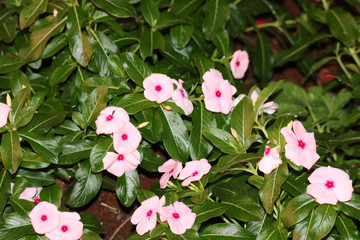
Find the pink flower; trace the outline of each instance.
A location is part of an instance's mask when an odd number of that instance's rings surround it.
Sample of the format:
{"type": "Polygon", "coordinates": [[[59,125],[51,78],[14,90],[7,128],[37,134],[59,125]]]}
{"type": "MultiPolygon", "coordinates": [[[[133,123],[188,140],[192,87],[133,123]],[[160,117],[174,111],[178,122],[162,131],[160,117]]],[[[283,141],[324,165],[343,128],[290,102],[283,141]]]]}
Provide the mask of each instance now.
{"type": "Polygon", "coordinates": [[[329,204],[336,205],[337,201],[345,202],[351,200],[353,190],[352,183],[350,179],[348,174],[344,171],[340,169],[329,166],[327,167],[319,167],[310,175],[308,179],[310,183],[307,188],[307,193],[316,199],[319,204],[329,204]]]}
{"type": "Polygon", "coordinates": [[[249,57],[247,52],[245,51],[238,50],[234,52],[233,57],[230,63],[230,67],[234,78],[239,79],[243,78],[248,67],[249,63],[249,57]]]}
{"type": "Polygon", "coordinates": [[[162,207],[165,203],[165,199],[164,195],[160,200],[158,196],[154,196],[142,202],[140,207],[136,209],[131,218],[131,220],[132,224],[136,225],[137,224],[136,228],[136,232],[141,236],[145,234],[147,232],[154,229],[156,225],[157,219],[157,214],[162,207]]]}
{"type": "Polygon", "coordinates": [[[185,167],[181,172],[179,176],[180,181],[181,180],[185,180],[182,183],[183,186],[188,186],[191,182],[200,180],[201,179],[203,175],[207,174],[210,170],[211,169],[211,165],[209,164],[207,159],[200,159],[202,160],[197,160],[191,161],[186,163],[185,167]]]}
{"type": "Polygon", "coordinates": [[[177,86],[177,88],[174,92],[172,98],[176,105],[183,109],[183,110],[186,116],[187,115],[191,114],[194,108],[192,102],[189,100],[187,92],[183,89],[182,85],[183,81],[181,80],[178,81],[174,80],[173,79],[173,83],[177,86]]]}
{"type": "Polygon", "coordinates": [[[44,234],[49,232],[58,227],[60,219],[60,213],[55,205],[45,201],[37,204],[32,210],[29,214],[30,219],[33,227],[36,233],[40,234],[44,234]]]}
{"type": "Polygon", "coordinates": [[[282,162],[280,158],[280,153],[279,155],[280,147],[281,146],[277,146],[273,148],[271,148],[268,146],[266,146],[264,152],[264,156],[259,162],[259,170],[264,173],[267,174],[269,174],[272,170],[277,168],[282,162]]]}
{"type": "Polygon", "coordinates": [[[4,127],[7,123],[8,116],[11,109],[8,105],[5,104],[0,102],[0,128],[4,127]]]}
{"type": "Polygon", "coordinates": [[[136,149],[135,151],[129,154],[119,154],[112,152],[107,152],[107,153],[103,160],[104,168],[105,169],[110,173],[118,177],[122,176],[125,172],[130,172],[135,170],[140,163],[140,154],[136,149]]]}
{"type": "Polygon", "coordinates": [[[213,112],[221,112],[224,114],[228,114],[231,110],[233,106],[232,96],[236,93],[236,88],[229,83],[229,81],[223,79],[222,74],[218,71],[214,69],[210,69],[210,71],[206,72],[203,76],[204,82],[202,85],[202,90],[204,94],[204,100],[206,109],[213,112]]]}
{"type": "Polygon", "coordinates": [[[285,127],[281,129],[281,133],[284,137],[286,141],[285,150],[285,156],[293,163],[298,166],[303,166],[308,169],[309,169],[317,162],[320,157],[316,152],[316,143],[314,133],[307,133],[301,122],[297,121],[294,121],[293,125],[294,133],[289,128],[285,127]]]}
{"type": "MultiPolygon", "coordinates": [[[[40,201],[40,197],[39,196],[42,189],[42,187],[26,187],[23,192],[19,195],[19,199],[22,199],[37,203],[41,202],[40,201]]],[[[10,191],[12,195],[14,183],[11,182],[11,186],[10,191]]]]}
{"type": "Polygon", "coordinates": [[[127,122],[121,129],[113,134],[113,145],[116,152],[124,154],[129,154],[137,149],[142,139],[142,137],[139,131],[131,122],[127,122]]]}
{"type": "Polygon", "coordinates": [[[83,224],[80,220],[80,215],[76,212],[60,212],[60,221],[58,225],[55,229],[50,232],[45,234],[48,239],[52,240],[75,240],[80,239],[83,234],[83,224]]]}
{"type": "Polygon", "coordinates": [[[126,111],[122,108],[118,107],[108,107],[106,108],[100,112],[100,114],[95,122],[97,128],[96,132],[98,133],[96,134],[111,134],[115,132],[120,130],[124,125],[127,122],[129,122],[129,116],[126,111]]]}
{"type": "Polygon", "coordinates": [[[162,188],[166,188],[167,183],[172,175],[174,179],[176,179],[182,169],[182,163],[178,161],[171,159],[170,159],[167,161],[162,165],[158,167],[158,171],[164,173],[160,179],[160,187],[162,188]]]}
{"type": "MultiPolygon", "coordinates": [[[[268,114],[273,114],[276,110],[278,108],[278,104],[272,101],[268,102],[267,102],[261,105],[259,110],[258,114],[261,114],[262,109],[264,110],[262,111],[268,114]]],[[[257,101],[259,95],[257,91],[254,90],[251,95],[251,99],[252,99],[254,103],[257,101]]]]}
{"type": "Polygon", "coordinates": [[[170,227],[170,229],[174,234],[178,234],[179,235],[185,233],[186,230],[192,228],[196,218],[196,214],[192,212],[191,213],[191,209],[188,206],[181,202],[176,201],[173,205],[171,205],[164,207],[160,209],[160,218],[162,222],[167,221],[170,227]]]}
{"type": "Polygon", "coordinates": [[[157,103],[161,103],[166,101],[171,98],[174,90],[172,79],[167,76],[163,74],[154,73],[144,79],[143,83],[144,91],[144,97],[150,101],[156,101],[157,103]]]}

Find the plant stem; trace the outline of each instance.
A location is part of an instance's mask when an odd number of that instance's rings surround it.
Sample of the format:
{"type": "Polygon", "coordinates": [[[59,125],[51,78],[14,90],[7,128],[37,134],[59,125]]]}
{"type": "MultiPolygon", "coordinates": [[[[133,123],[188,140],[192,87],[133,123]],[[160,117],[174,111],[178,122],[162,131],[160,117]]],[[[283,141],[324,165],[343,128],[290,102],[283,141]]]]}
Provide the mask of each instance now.
{"type": "Polygon", "coordinates": [[[350,54],[359,68],[360,68],[360,60],[357,54],[356,53],[354,48],[350,48],[348,49],[350,54]]]}
{"type": "Polygon", "coordinates": [[[329,6],[327,2],[327,0],[322,0],[322,3],[325,11],[328,11],[329,10],[329,6]]]}
{"type": "Polygon", "coordinates": [[[347,70],[341,59],[341,55],[336,54],[338,55],[336,55],[336,60],[337,60],[340,66],[348,78],[350,79],[352,78],[351,75],[347,70]]]}
{"type": "MultiPolygon", "coordinates": [[[[316,122],[317,122],[317,119],[312,110],[312,106],[311,108],[310,104],[307,104],[307,107],[309,111],[310,115],[315,123],[316,122]]],[[[316,125],[320,134],[321,132],[322,134],[323,130],[319,124],[319,123],[316,123],[316,125]]]]}

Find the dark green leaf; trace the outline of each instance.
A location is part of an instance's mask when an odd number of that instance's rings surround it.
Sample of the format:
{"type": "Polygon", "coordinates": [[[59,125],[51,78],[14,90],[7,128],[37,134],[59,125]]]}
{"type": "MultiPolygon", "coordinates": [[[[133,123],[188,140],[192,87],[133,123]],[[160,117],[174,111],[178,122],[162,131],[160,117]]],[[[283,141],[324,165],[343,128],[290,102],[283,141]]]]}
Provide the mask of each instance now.
{"type": "Polygon", "coordinates": [[[204,0],[190,0],[186,2],[186,4],[185,5],[183,0],[174,0],[172,3],[171,10],[175,15],[179,17],[184,18],[187,16],[188,16],[200,6],[204,0]]]}
{"type": "Polygon", "coordinates": [[[0,74],[12,72],[16,70],[21,67],[24,63],[25,62],[24,59],[19,58],[15,57],[7,56],[0,56],[0,74]]]}
{"type": "Polygon", "coordinates": [[[69,143],[65,143],[62,147],[62,153],[59,157],[58,165],[70,165],[75,163],[83,159],[85,159],[89,158],[91,152],[94,146],[94,142],[89,140],[78,140],[80,141],[76,141],[69,143]]]}
{"type": "Polygon", "coordinates": [[[18,239],[23,236],[29,234],[35,234],[35,232],[30,221],[30,218],[16,213],[12,213],[4,216],[3,215],[3,219],[0,220],[0,238],[3,239],[18,239]]]}
{"type": "Polygon", "coordinates": [[[160,13],[157,5],[155,1],[149,0],[141,0],[141,10],[145,20],[151,27],[154,27],[156,24],[160,15],[160,13]]]}
{"type": "Polygon", "coordinates": [[[69,77],[76,67],[76,65],[72,64],[66,64],[57,68],[52,74],[50,78],[50,82],[49,83],[51,87],[53,87],[60,83],[65,82],[69,77]]]}
{"type": "Polygon", "coordinates": [[[357,219],[360,220],[360,195],[353,193],[352,196],[351,200],[346,202],[338,202],[339,210],[349,216],[357,219]]]}
{"type": "Polygon", "coordinates": [[[236,240],[240,239],[245,240],[253,240],[257,237],[250,232],[239,225],[231,223],[217,223],[211,225],[207,227],[200,233],[201,239],[212,240],[236,240]]]}
{"type": "Polygon", "coordinates": [[[84,228],[88,229],[98,234],[104,233],[104,230],[98,219],[93,215],[88,213],[82,213],[80,214],[81,218],[81,222],[84,224],[84,228]]]}
{"type": "Polygon", "coordinates": [[[29,5],[23,8],[20,13],[19,19],[19,23],[20,29],[23,29],[32,24],[34,21],[38,16],[46,11],[48,2],[47,0],[35,0],[29,5]]]}
{"type": "Polygon", "coordinates": [[[19,137],[18,133],[10,131],[3,135],[2,134],[1,147],[1,158],[5,168],[12,174],[16,172],[22,160],[22,155],[19,137]]]}
{"type": "Polygon", "coordinates": [[[62,190],[61,185],[57,182],[53,185],[42,189],[40,193],[40,201],[46,201],[51,203],[59,207],[61,206],[62,194],[62,190]]]}
{"type": "Polygon", "coordinates": [[[257,240],[285,240],[289,239],[287,237],[288,233],[285,229],[281,228],[270,228],[260,233],[256,239],[257,240]]]}
{"type": "Polygon", "coordinates": [[[144,146],[142,145],[143,154],[143,158],[141,163],[141,167],[151,172],[158,172],[158,167],[162,165],[164,162],[164,158],[160,156],[160,155],[153,151],[149,145],[144,146]]]}
{"type": "Polygon", "coordinates": [[[33,187],[46,186],[53,184],[55,181],[53,177],[48,173],[47,172],[35,171],[25,170],[20,168],[17,173],[16,176],[16,178],[26,177],[29,181],[29,187],[33,187]]]}
{"type": "Polygon", "coordinates": [[[150,101],[146,99],[142,93],[131,93],[133,94],[128,94],[126,95],[122,98],[119,101],[116,105],[116,106],[124,108],[128,113],[129,114],[135,114],[143,110],[153,107],[154,105],[156,106],[157,104],[150,101]]]}
{"type": "Polygon", "coordinates": [[[280,132],[280,131],[282,128],[287,126],[292,118],[292,116],[284,116],[277,118],[274,124],[268,129],[268,136],[271,143],[276,145],[281,146],[284,142],[284,140],[280,132]]]}
{"type": "Polygon", "coordinates": [[[192,210],[196,215],[195,224],[198,224],[207,221],[208,219],[220,216],[226,211],[228,207],[220,203],[210,202],[205,202],[204,204],[195,206],[192,210]]]}
{"type": "Polygon", "coordinates": [[[260,80],[260,82],[263,87],[266,86],[270,79],[272,75],[272,65],[274,61],[272,50],[272,48],[268,40],[260,33],[258,33],[256,52],[254,62],[254,73],[260,80]]]}
{"type": "Polygon", "coordinates": [[[316,209],[313,216],[314,217],[314,221],[310,224],[309,235],[311,239],[323,239],[332,229],[335,224],[336,218],[337,218],[337,214],[334,205],[325,204],[323,205],[319,205],[316,209]]]}
{"type": "Polygon", "coordinates": [[[136,55],[130,52],[125,52],[120,54],[120,56],[123,62],[123,67],[125,70],[127,74],[134,82],[140,86],[142,86],[143,80],[151,74],[151,71],[145,62],[144,62],[136,55]]]}
{"type": "Polygon", "coordinates": [[[279,81],[265,88],[261,91],[255,104],[254,110],[255,114],[256,119],[258,115],[258,113],[260,108],[269,97],[281,86],[282,86],[283,82],[284,81],[279,81]]]}
{"type": "Polygon", "coordinates": [[[21,199],[16,199],[12,198],[10,202],[11,206],[11,207],[16,213],[25,216],[23,217],[27,217],[29,213],[34,207],[36,204],[27,200],[21,199]]]}
{"type": "Polygon", "coordinates": [[[89,126],[98,116],[101,110],[103,110],[106,106],[106,102],[105,97],[106,99],[108,89],[107,86],[101,85],[103,86],[100,86],[95,89],[90,93],[82,106],[82,118],[85,124],[84,128],[85,127],[89,126]]]}
{"type": "Polygon", "coordinates": [[[11,177],[9,173],[4,169],[3,168],[0,172],[0,210],[1,216],[3,211],[3,210],[7,202],[8,198],[10,194],[10,185],[11,177]]]}
{"type": "Polygon", "coordinates": [[[120,18],[135,17],[136,13],[135,9],[131,4],[126,1],[120,0],[93,0],[93,3],[98,7],[105,10],[114,16],[120,18]]]}
{"type": "Polygon", "coordinates": [[[194,57],[194,61],[195,65],[197,68],[200,76],[202,76],[208,71],[212,68],[214,68],[214,63],[208,58],[201,54],[195,54],[194,57]]]}
{"type": "Polygon", "coordinates": [[[42,157],[37,154],[33,152],[30,152],[26,151],[24,152],[23,153],[23,159],[20,166],[24,168],[33,169],[42,169],[47,167],[51,164],[49,162],[45,161],[42,157]]]}
{"type": "Polygon", "coordinates": [[[192,25],[179,25],[172,27],[170,30],[171,41],[174,46],[179,49],[181,49],[185,47],[187,45],[191,38],[194,30],[194,26],[192,25]]]}
{"type": "Polygon", "coordinates": [[[107,152],[111,152],[113,149],[113,142],[111,138],[107,138],[103,140],[100,140],[92,149],[90,155],[90,160],[91,168],[93,172],[99,172],[103,170],[103,163],[102,161],[107,153],[107,152]]]}
{"type": "Polygon", "coordinates": [[[51,40],[46,46],[42,55],[41,58],[45,59],[50,57],[54,55],[62,49],[68,45],[68,40],[66,34],[60,34],[60,35],[51,40]]]}
{"type": "Polygon", "coordinates": [[[26,100],[30,98],[30,92],[29,88],[25,88],[25,89],[20,90],[12,100],[12,107],[11,105],[12,111],[12,118],[14,122],[14,119],[19,119],[18,114],[19,116],[19,113],[23,107],[24,104],[26,100]]]}
{"type": "Polygon", "coordinates": [[[284,224],[284,225],[289,227],[292,226],[301,221],[309,215],[309,214],[314,208],[317,204],[314,198],[313,198],[307,194],[303,194],[296,197],[289,202],[283,211],[282,216],[282,220],[284,224]]]}
{"type": "Polygon", "coordinates": [[[219,50],[223,57],[227,57],[231,56],[232,52],[232,49],[230,49],[230,40],[227,31],[224,29],[218,33],[211,39],[214,44],[218,50],[219,50]]]}
{"type": "Polygon", "coordinates": [[[360,236],[356,226],[353,220],[349,218],[342,214],[339,214],[336,219],[335,225],[337,230],[339,231],[341,238],[339,239],[344,240],[359,240],[360,238],[360,236]]]}
{"type": "Polygon", "coordinates": [[[226,210],[225,214],[231,217],[235,217],[235,218],[245,222],[261,220],[262,219],[262,215],[260,211],[261,207],[253,200],[250,197],[243,195],[234,194],[234,195],[227,198],[222,201],[221,203],[228,207],[228,210],[226,210]]]}
{"type": "Polygon", "coordinates": [[[216,166],[216,172],[222,172],[232,168],[233,167],[242,163],[249,161],[257,161],[259,160],[264,156],[259,154],[253,153],[243,153],[245,154],[227,155],[223,156],[219,158],[218,164],[216,166]]]}
{"type": "Polygon", "coordinates": [[[202,130],[205,137],[211,141],[216,147],[220,149],[225,153],[232,154],[236,154],[240,153],[239,147],[238,144],[232,135],[227,132],[227,131],[220,129],[212,127],[209,127],[202,130]]]}
{"type": "Polygon", "coordinates": [[[20,130],[20,133],[26,132],[30,132],[42,135],[43,134],[47,133],[53,126],[58,124],[62,122],[65,118],[66,114],[66,112],[62,111],[57,111],[51,114],[39,114],[35,115],[35,116],[29,124],[20,130]]]}
{"type": "Polygon", "coordinates": [[[16,128],[18,128],[22,127],[26,125],[32,120],[33,116],[35,113],[36,109],[32,106],[27,106],[25,107],[24,107],[19,110],[14,118],[14,122],[13,123],[16,128]]]}
{"type": "Polygon", "coordinates": [[[225,26],[229,18],[230,14],[229,4],[225,1],[219,0],[207,0],[205,4],[204,5],[204,11],[205,17],[202,25],[202,29],[205,36],[208,40],[212,39],[214,37],[225,28],[225,26]]]}
{"type": "Polygon", "coordinates": [[[357,38],[358,34],[357,28],[357,24],[356,22],[350,13],[340,8],[333,8],[327,12],[326,15],[326,20],[328,24],[330,31],[333,35],[335,37],[341,41],[346,45],[349,46],[353,46],[357,38]]]}
{"type": "Polygon", "coordinates": [[[118,178],[116,186],[116,193],[118,198],[123,205],[127,207],[131,206],[135,200],[139,189],[140,184],[139,181],[139,176],[136,170],[135,170],[131,172],[125,172],[125,174],[118,178]]]}

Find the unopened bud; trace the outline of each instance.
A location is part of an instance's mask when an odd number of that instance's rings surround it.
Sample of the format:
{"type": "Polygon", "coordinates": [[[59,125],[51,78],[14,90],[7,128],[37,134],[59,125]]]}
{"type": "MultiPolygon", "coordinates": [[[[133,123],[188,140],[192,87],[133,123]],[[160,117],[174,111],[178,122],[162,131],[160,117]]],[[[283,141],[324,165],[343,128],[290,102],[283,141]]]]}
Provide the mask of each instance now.
{"type": "Polygon", "coordinates": [[[54,7],[53,13],[53,17],[56,18],[58,13],[57,9],[55,8],[54,7]]]}
{"type": "Polygon", "coordinates": [[[21,88],[24,89],[27,87],[25,85],[21,85],[21,88]]]}
{"type": "Polygon", "coordinates": [[[292,129],[293,121],[290,121],[288,125],[287,126],[291,131],[292,129]]]}
{"type": "Polygon", "coordinates": [[[238,139],[238,135],[235,129],[231,128],[231,130],[230,128],[232,136],[236,139],[238,139]]]}
{"type": "Polygon", "coordinates": [[[165,105],[163,107],[167,110],[169,111],[173,109],[169,106],[165,105]]]}
{"type": "Polygon", "coordinates": [[[6,98],[6,102],[9,107],[11,107],[11,98],[9,94],[7,94],[6,98]]]}
{"type": "Polygon", "coordinates": [[[144,122],[140,124],[137,126],[138,129],[146,127],[149,123],[150,122],[144,122]]]}

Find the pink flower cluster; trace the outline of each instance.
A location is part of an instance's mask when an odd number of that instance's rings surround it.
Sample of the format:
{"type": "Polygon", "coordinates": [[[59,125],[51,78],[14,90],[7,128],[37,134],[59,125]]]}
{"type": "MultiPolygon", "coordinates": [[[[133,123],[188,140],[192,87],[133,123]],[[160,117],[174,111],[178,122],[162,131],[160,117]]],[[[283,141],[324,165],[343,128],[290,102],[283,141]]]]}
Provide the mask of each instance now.
{"type": "Polygon", "coordinates": [[[95,122],[97,129],[97,134],[113,134],[113,145],[116,152],[108,152],[102,161],[106,170],[112,174],[118,177],[122,176],[126,172],[130,172],[136,169],[140,162],[140,154],[137,149],[142,139],[142,137],[139,131],[129,120],[129,116],[123,108],[117,107],[108,107],[100,112],[100,114],[95,122]]]}
{"type": "MultiPolygon", "coordinates": [[[[335,205],[339,201],[343,202],[351,200],[353,190],[352,183],[347,173],[343,170],[327,166],[329,167],[319,167],[310,175],[308,179],[310,183],[307,188],[307,193],[316,199],[319,204],[330,204],[335,205]]],[[[281,133],[284,137],[286,141],[285,150],[285,157],[298,166],[302,166],[309,170],[317,162],[320,157],[316,152],[316,143],[314,133],[308,133],[300,121],[295,121],[292,125],[294,132],[287,127],[281,128],[281,133]]],[[[259,163],[259,170],[268,175],[272,170],[277,168],[282,162],[279,154],[280,148],[279,146],[272,148],[265,146],[264,156],[259,163]]]]}
{"type": "Polygon", "coordinates": [[[185,180],[182,182],[182,186],[188,186],[191,182],[195,181],[199,181],[202,177],[202,176],[206,174],[210,171],[211,165],[209,164],[207,159],[195,160],[186,163],[185,167],[182,169],[182,163],[172,159],[170,159],[162,165],[158,167],[158,171],[164,173],[160,179],[160,187],[164,189],[167,185],[167,183],[172,175],[175,180],[179,176],[179,180],[185,180]]]}
{"type": "Polygon", "coordinates": [[[41,234],[45,234],[46,237],[51,240],[75,240],[80,239],[83,233],[83,223],[79,220],[81,219],[79,214],[75,212],[62,212],[58,211],[56,206],[48,202],[44,201],[36,205],[29,214],[30,219],[33,227],[36,233],[41,234]]]}
{"type": "MultiPolygon", "coordinates": [[[[37,204],[40,202],[40,196],[39,196],[42,189],[42,187],[26,187],[23,192],[19,195],[19,199],[22,199],[27,200],[33,202],[37,204]]],[[[12,194],[13,190],[14,183],[11,183],[11,187],[10,191],[12,194]]]]}
{"type": "Polygon", "coordinates": [[[186,90],[182,87],[183,81],[181,80],[177,81],[163,74],[154,73],[144,79],[143,83],[144,91],[144,95],[147,100],[159,103],[163,103],[171,98],[177,106],[179,106],[184,112],[187,115],[191,114],[194,108],[192,103],[189,99],[186,90]],[[174,90],[174,84],[177,87],[174,90]]]}
{"type": "Polygon", "coordinates": [[[147,232],[152,230],[156,227],[157,217],[157,213],[161,214],[160,215],[160,220],[163,222],[167,221],[169,225],[171,231],[175,234],[179,235],[184,233],[193,226],[196,218],[196,214],[192,212],[190,208],[183,203],[177,201],[173,204],[164,207],[165,203],[165,197],[160,198],[160,200],[158,196],[155,196],[143,201],[140,207],[136,209],[134,213],[131,218],[131,222],[135,225],[136,223],[136,229],[137,233],[141,236],[147,232]]]}
{"type": "Polygon", "coordinates": [[[7,105],[3,103],[0,102],[0,128],[4,127],[7,123],[8,116],[10,111],[11,111],[11,108],[7,105]]]}

